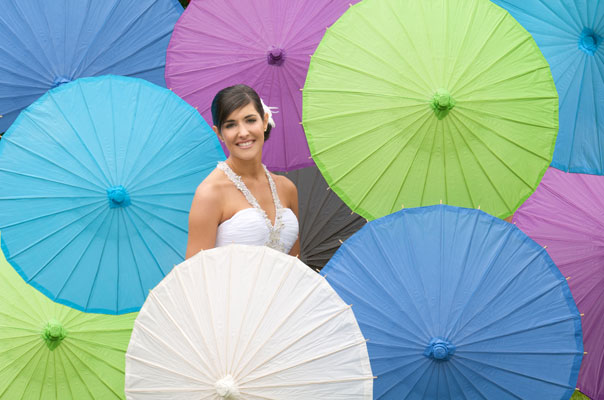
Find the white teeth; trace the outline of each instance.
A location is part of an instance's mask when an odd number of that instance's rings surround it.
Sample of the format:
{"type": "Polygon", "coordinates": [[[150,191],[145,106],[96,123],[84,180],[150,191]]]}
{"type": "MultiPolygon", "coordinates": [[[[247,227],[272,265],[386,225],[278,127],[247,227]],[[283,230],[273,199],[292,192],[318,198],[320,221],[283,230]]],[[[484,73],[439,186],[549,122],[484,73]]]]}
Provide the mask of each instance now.
{"type": "Polygon", "coordinates": [[[252,144],[252,141],[247,141],[249,142],[239,143],[238,146],[242,147],[246,147],[252,144]]]}

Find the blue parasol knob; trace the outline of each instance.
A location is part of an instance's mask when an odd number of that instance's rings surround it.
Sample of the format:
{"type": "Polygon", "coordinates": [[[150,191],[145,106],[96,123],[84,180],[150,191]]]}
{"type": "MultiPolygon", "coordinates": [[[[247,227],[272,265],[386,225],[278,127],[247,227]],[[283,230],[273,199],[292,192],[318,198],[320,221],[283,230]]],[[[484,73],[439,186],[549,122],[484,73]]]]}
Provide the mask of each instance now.
{"type": "Polygon", "coordinates": [[[601,37],[600,37],[592,30],[586,27],[580,34],[579,42],[578,46],[580,50],[590,55],[594,55],[601,41],[601,37]]]}
{"type": "Polygon", "coordinates": [[[279,48],[272,47],[267,53],[267,58],[268,64],[272,65],[276,65],[278,66],[282,64],[284,62],[285,58],[285,53],[283,49],[279,48]]]}
{"type": "Polygon", "coordinates": [[[424,355],[427,357],[437,361],[448,361],[455,351],[455,346],[450,342],[444,339],[438,338],[432,338],[429,344],[424,351],[424,355]]]}
{"type": "Polygon", "coordinates": [[[110,208],[125,207],[131,204],[131,200],[129,195],[125,188],[121,185],[117,186],[114,186],[108,189],[107,188],[107,193],[109,201],[110,208]]]}
{"type": "Polygon", "coordinates": [[[55,88],[63,84],[68,83],[72,81],[72,79],[63,76],[59,76],[55,78],[53,82],[52,88],[55,88]]]}
{"type": "Polygon", "coordinates": [[[45,326],[42,333],[42,337],[46,343],[47,346],[51,351],[55,349],[67,335],[66,331],[60,322],[55,319],[50,319],[45,326]]]}

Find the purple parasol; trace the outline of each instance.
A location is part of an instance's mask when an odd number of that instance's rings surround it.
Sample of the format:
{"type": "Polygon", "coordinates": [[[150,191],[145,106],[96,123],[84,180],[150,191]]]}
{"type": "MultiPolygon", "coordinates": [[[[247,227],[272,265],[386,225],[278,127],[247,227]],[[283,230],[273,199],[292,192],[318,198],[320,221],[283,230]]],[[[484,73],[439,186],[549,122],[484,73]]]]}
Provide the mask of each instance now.
{"type": "Polygon", "coordinates": [[[212,121],[210,107],[214,95],[222,88],[236,84],[243,83],[254,88],[268,106],[278,107],[279,112],[273,115],[276,125],[264,147],[263,161],[270,170],[287,171],[313,165],[301,122],[302,94],[300,90],[304,84],[311,55],[322,38],[326,28],[332,24],[348,9],[349,5],[358,2],[349,0],[255,0],[243,2],[232,0],[198,0],[191,2],[176,25],[167,51],[166,68],[166,80],[168,87],[196,108],[208,123],[212,121]]]}
{"type": "Polygon", "coordinates": [[[604,320],[604,176],[567,173],[553,168],[549,168],[536,191],[519,209],[514,217],[514,223],[528,235],[546,248],[551,257],[567,279],[578,308],[583,317],[582,322],[585,354],[582,364],[577,385],[580,390],[594,400],[604,400],[604,320]]]}

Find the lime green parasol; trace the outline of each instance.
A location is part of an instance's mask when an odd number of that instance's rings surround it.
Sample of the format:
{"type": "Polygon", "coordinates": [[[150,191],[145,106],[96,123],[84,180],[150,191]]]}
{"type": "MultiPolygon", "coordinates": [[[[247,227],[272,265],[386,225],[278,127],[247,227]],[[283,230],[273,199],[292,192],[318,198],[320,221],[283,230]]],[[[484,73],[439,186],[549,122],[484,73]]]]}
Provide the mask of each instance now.
{"type": "Polygon", "coordinates": [[[486,0],[364,0],[350,8],[326,33],[312,58],[303,92],[303,122],[312,156],[330,186],[352,210],[369,219],[381,217],[401,208],[445,203],[457,206],[479,208],[499,217],[508,217],[535,190],[552,158],[558,126],[558,98],[549,67],[531,36],[503,9],[486,0]]]}
{"type": "Polygon", "coordinates": [[[43,399],[47,400],[90,399],[109,399],[124,398],[124,380],[125,354],[137,313],[110,316],[98,314],[87,314],[53,302],[32,287],[26,284],[0,252],[0,399],[43,399]]]}

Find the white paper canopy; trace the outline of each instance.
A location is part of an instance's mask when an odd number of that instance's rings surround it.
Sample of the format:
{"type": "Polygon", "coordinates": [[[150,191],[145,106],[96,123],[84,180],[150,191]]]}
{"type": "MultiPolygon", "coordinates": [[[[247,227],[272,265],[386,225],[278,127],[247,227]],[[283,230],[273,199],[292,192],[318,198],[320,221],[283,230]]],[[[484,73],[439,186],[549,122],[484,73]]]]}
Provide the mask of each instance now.
{"type": "Polygon", "coordinates": [[[180,399],[371,399],[373,380],[366,345],[350,306],[345,304],[325,280],[297,259],[265,247],[231,245],[202,252],[180,264],[150,293],[136,321],[126,358],[126,393],[128,398],[180,399]]]}

